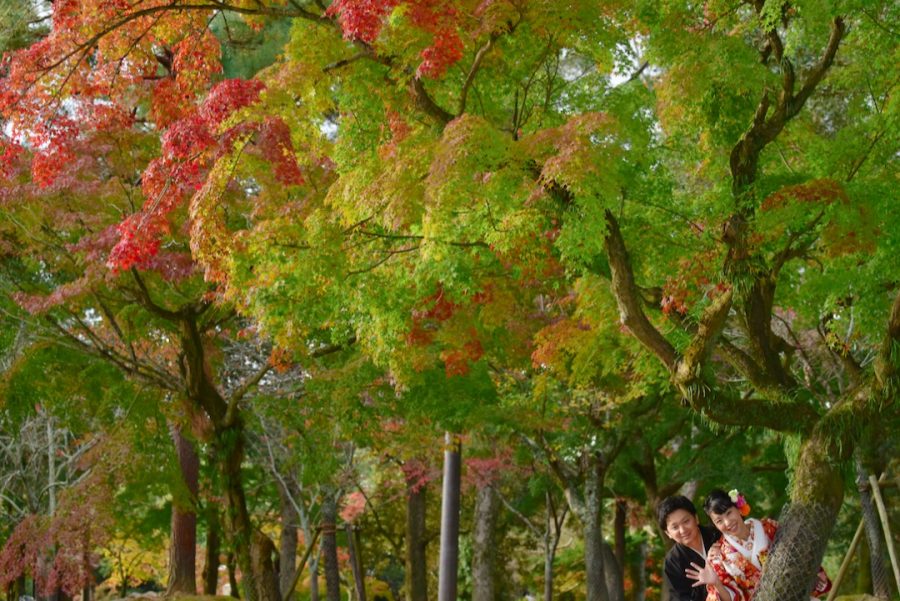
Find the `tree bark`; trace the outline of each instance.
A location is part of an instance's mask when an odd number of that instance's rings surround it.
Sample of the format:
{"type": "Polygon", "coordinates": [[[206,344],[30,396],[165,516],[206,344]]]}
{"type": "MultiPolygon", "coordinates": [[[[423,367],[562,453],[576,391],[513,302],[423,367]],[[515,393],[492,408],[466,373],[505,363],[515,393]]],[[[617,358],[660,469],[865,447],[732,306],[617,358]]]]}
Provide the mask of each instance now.
{"type": "Polygon", "coordinates": [[[817,427],[812,436],[803,445],[795,471],[790,503],[781,515],[779,530],[753,601],[809,601],[815,577],[821,562],[843,498],[844,490],[842,473],[837,459],[841,456],[825,427],[817,427]]]}
{"type": "Polygon", "coordinates": [[[226,559],[226,565],[228,574],[230,591],[230,596],[238,599],[240,598],[239,585],[237,581],[236,574],[237,567],[234,552],[229,552],[226,559]]]}
{"type": "Polygon", "coordinates": [[[621,567],[616,558],[612,547],[604,540],[602,546],[604,576],[604,580],[610,601],[624,601],[624,580],[621,567]]]}
{"type": "Polygon", "coordinates": [[[587,601],[611,601],[606,582],[602,528],[602,492],[604,477],[604,471],[601,460],[594,458],[585,480],[584,507],[581,519],[583,527],[586,579],[587,601]]]}
{"type": "Polygon", "coordinates": [[[326,601],[340,601],[340,580],[337,556],[336,530],[337,506],[333,494],[326,494],[321,508],[322,522],[322,537],[321,546],[323,555],[326,586],[326,601]]]}
{"type": "Polygon", "coordinates": [[[497,493],[491,485],[483,485],[477,490],[474,519],[474,530],[472,536],[473,551],[472,566],[472,601],[495,601],[497,596],[496,585],[497,575],[496,560],[497,556],[496,541],[496,527],[500,506],[500,500],[497,493]]]}
{"type": "Polygon", "coordinates": [[[647,542],[641,542],[638,546],[638,555],[636,561],[631,563],[631,576],[633,584],[633,592],[632,601],[645,601],[646,596],[647,580],[646,560],[647,552],[647,542]]]}
{"type": "Polygon", "coordinates": [[[203,573],[204,591],[204,595],[216,595],[218,587],[218,576],[220,545],[220,526],[218,510],[214,503],[207,502],[206,510],[207,536],[206,543],[205,564],[203,573]]]}
{"type": "Polygon", "coordinates": [[[359,547],[357,543],[357,536],[358,532],[354,530],[351,524],[347,523],[346,528],[346,532],[348,543],[349,556],[357,595],[357,601],[366,601],[366,591],[363,573],[362,560],[359,553],[359,547]]]}
{"type": "Polygon", "coordinates": [[[458,437],[448,432],[445,436],[444,465],[442,500],[439,577],[438,592],[438,601],[457,601],[459,546],[459,529],[461,485],[461,445],[458,437]]]}
{"type": "Polygon", "coordinates": [[[253,538],[251,546],[251,563],[254,572],[257,576],[256,586],[259,599],[281,599],[278,580],[273,563],[273,558],[276,553],[276,549],[270,538],[258,530],[253,532],[253,538]]]}
{"type": "Polygon", "coordinates": [[[427,591],[426,526],[426,496],[427,488],[425,483],[419,482],[415,476],[407,476],[407,485],[406,546],[405,571],[405,595],[406,601],[428,601],[427,591]]]}
{"type": "Polygon", "coordinates": [[[166,594],[171,596],[177,593],[196,595],[196,539],[197,519],[195,507],[199,488],[199,458],[193,445],[183,434],[179,427],[172,425],[171,432],[183,483],[189,495],[190,499],[182,499],[176,494],[172,504],[171,535],[168,582],[166,594]]]}
{"type": "Polygon", "coordinates": [[[615,538],[615,558],[619,567],[624,569],[625,563],[625,546],[626,526],[627,500],[618,497],[615,502],[614,534],[615,538]]]}
{"type": "Polygon", "coordinates": [[[298,536],[298,515],[290,496],[290,491],[286,490],[280,481],[278,487],[280,502],[281,526],[279,553],[279,588],[282,598],[287,594],[293,583],[296,571],[298,536]]]}

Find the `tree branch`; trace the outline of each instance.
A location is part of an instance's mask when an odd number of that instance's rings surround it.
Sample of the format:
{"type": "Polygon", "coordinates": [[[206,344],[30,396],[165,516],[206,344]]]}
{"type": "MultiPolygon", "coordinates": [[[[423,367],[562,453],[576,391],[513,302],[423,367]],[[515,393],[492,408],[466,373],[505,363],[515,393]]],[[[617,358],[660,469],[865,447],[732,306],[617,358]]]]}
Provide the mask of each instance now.
{"type": "Polygon", "coordinates": [[[630,261],[618,223],[611,211],[606,210],[607,231],[604,242],[608,255],[612,276],[612,286],[619,308],[621,321],[635,336],[638,340],[660,360],[671,373],[675,370],[677,363],[677,354],[673,346],[650,322],[643,311],[641,298],[638,293],[630,261]]]}

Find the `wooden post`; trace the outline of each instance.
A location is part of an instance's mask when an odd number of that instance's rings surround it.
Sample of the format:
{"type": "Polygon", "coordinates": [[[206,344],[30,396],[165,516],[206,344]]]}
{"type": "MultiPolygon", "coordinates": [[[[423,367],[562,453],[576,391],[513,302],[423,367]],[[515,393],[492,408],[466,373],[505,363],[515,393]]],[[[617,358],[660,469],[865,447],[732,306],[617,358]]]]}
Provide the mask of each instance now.
{"type": "Polygon", "coordinates": [[[313,535],[307,546],[306,550],[295,573],[293,583],[283,598],[283,601],[290,601],[298,583],[301,575],[314,547],[320,532],[320,528],[316,528],[313,532],[313,535]]]}
{"type": "Polygon", "coordinates": [[[345,527],[348,540],[348,548],[350,556],[350,561],[356,589],[358,601],[366,601],[366,596],[364,576],[362,570],[361,559],[359,555],[355,537],[355,532],[352,524],[346,523],[345,527]]]}
{"type": "Polygon", "coordinates": [[[832,587],[827,597],[826,601],[834,601],[840,586],[845,576],[853,556],[861,540],[864,529],[865,520],[861,520],[856,532],[840,566],[839,570],[832,583],[832,587]]]}
{"type": "Polygon", "coordinates": [[[898,590],[900,590],[900,563],[898,563],[897,553],[893,541],[888,516],[881,493],[879,483],[874,475],[870,475],[869,480],[882,524],[883,532],[892,566],[894,575],[898,590]]]}

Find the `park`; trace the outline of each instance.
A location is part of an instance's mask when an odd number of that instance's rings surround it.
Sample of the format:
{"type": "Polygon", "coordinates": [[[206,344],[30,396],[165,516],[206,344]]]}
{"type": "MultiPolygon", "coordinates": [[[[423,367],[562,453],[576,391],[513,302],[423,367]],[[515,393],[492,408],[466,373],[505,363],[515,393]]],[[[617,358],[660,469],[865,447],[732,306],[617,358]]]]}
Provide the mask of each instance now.
{"type": "Polygon", "coordinates": [[[895,601],[900,598],[900,7],[895,0],[0,0],[0,596],[9,601],[751,601],[895,601]]]}

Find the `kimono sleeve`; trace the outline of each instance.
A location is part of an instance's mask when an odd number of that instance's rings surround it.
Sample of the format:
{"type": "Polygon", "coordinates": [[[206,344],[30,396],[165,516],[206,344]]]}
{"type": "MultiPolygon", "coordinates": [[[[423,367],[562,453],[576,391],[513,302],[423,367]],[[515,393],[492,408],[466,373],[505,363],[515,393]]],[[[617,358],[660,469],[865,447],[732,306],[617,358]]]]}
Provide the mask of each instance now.
{"type": "Polygon", "coordinates": [[[723,586],[727,589],[731,596],[731,599],[722,599],[717,591],[715,586],[711,585],[707,585],[707,601],[748,601],[748,600],[735,580],[725,568],[724,563],[726,560],[722,551],[720,543],[716,543],[710,550],[707,557],[707,565],[711,567],[715,572],[723,586]]]}

